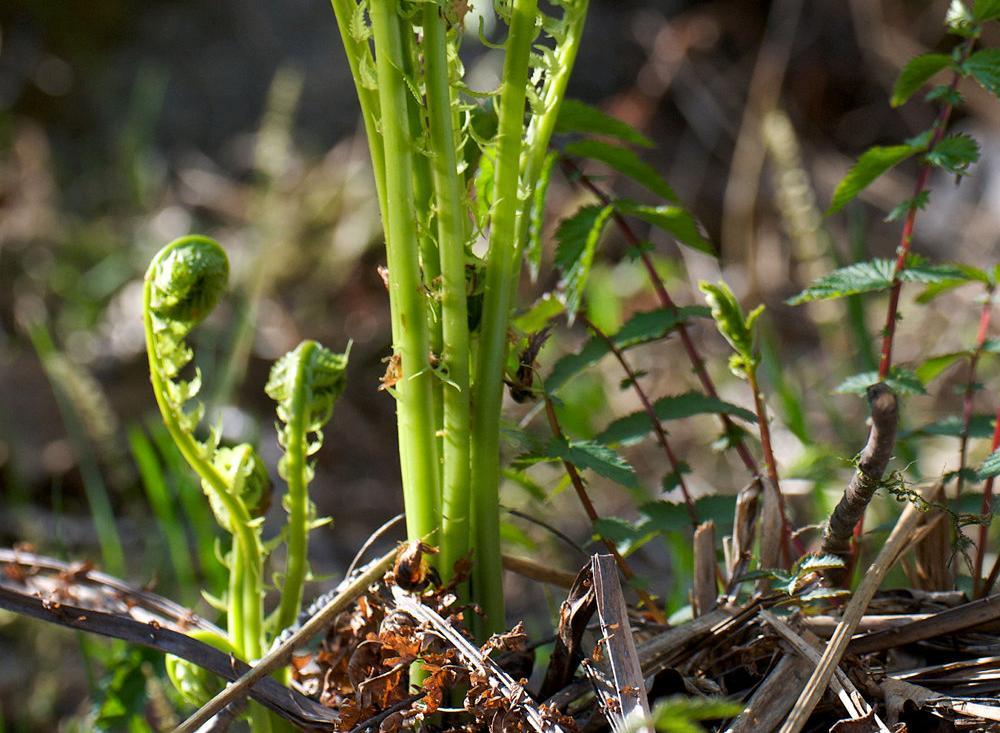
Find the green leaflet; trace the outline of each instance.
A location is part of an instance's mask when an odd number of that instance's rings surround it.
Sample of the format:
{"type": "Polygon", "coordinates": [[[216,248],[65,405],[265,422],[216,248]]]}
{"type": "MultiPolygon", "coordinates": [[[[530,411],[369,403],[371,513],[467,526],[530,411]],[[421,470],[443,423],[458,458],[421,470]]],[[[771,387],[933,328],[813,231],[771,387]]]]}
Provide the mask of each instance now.
{"type": "Polygon", "coordinates": [[[580,157],[595,160],[604,164],[638,183],[667,201],[676,202],[678,198],[670,186],[651,165],[642,160],[631,150],[596,140],[582,140],[565,145],[562,154],[573,157],[580,157]]]}
{"type": "MultiPolygon", "coordinates": [[[[655,402],[653,407],[658,419],[662,421],[682,419],[701,414],[725,414],[738,417],[749,422],[756,422],[756,416],[750,411],[723,400],[692,391],[684,394],[662,397],[655,402]]],[[[638,442],[653,430],[649,416],[645,411],[639,411],[613,421],[597,436],[596,441],[607,444],[614,443],[630,444],[638,442]]]]}
{"type": "Polygon", "coordinates": [[[963,175],[967,173],[969,167],[978,161],[980,156],[980,148],[978,143],[968,135],[963,133],[957,133],[946,137],[939,141],[925,156],[925,160],[930,164],[957,175],[963,175]]]}
{"type": "Polygon", "coordinates": [[[901,106],[934,75],[952,64],[952,60],[950,56],[943,54],[929,53],[917,56],[911,59],[902,70],[894,86],[891,99],[891,106],[896,107],[901,106]]]}
{"type": "Polygon", "coordinates": [[[601,236],[614,211],[614,205],[593,205],[583,207],[573,216],[561,223],[556,235],[558,242],[555,259],[557,267],[563,271],[562,291],[568,317],[571,323],[581,303],[583,294],[601,236]]]}
{"type": "MultiPolygon", "coordinates": [[[[857,294],[887,290],[892,285],[895,262],[888,259],[876,259],[865,262],[861,262],[846,266],[824,276],[810,284],[806,289],[786,302],[790,305],[798,305],[818,300],[835,299],[857,294]]],[[[963,272],[955,266],[931,264],[912,254],[907,260],[907,264],[899,276],[900,282],[937,283],[963,278],[963,272]]]]}
{"type": "Polygon", "coordinates": [[[876,179],[884,173],[908,158],[920,152],[923,148],[907,144],[885,147],[875,146],[864,152],[842,181],[838,185],[826,214],[830,215],[840,210],[876,179]]]}
{"type": "Polygon", "coordinates": [[[559,156],[555,151],[550,151],[545,157],[537,184],[533,191],[529,213],[528,238],[525,248],[525,257],[528,263],[529,274],[533,283],[537,281],[541,263],[544,225],[545,204],[553,167],[559,156]]]}
{"type": "MultiPolygon", "coordinates": [[[[911,431],[910,435],[960,437],[962,432],[963,420],[961,416],[954,415],[946,417],[924,425],[911,431]]],[[[986,414],[971,415],[969,427],[969,436],[973,438],[988,438],[992,436],[994,424],[994,415],[986,414]]]]}
{"type": "MultiPolygon", "coordinates": [[[[888,378],[883,381],[898,394],[904,395],[927,394],[923,384],[913,371],[899,367],[892,367],[888,378]]],[[[867,371],[850,376],[834,389],[835,393],[864,395],[868,387],[880,381],[877,371],[867,371]]]]}
{"type": "Polygon", "coordinates": [[[634,469],[628,462],[612,449],[596,441],[568,441],[555,439],[548,444],[548,457],[566,461],[581,469],[589,469],[606,478],[625,487],[635,489],[640,487],[634,469]]]}
{"type": "Polygon", "coordinates": [[[633,216],[661,229],[674,237],[679,243],[713,257],[719,257],[712,243],[706,240],[696,219],[682,207],[670,205],[653,206],[643,205],[627,200],[619,200],[615,204],[618,211],[623,214],[633,216]]]}
{"type": "Polygon", "coordinates": [[[559,133],[580,133],[601,135],[616,138],[623,142],[644,147],[653,147],[652,141],[630,125],[609,115],[595,107],[573,99],[567,99],[562,102],[557,119],[555,131],[559,133]]]}
{"type": "Polygon", "coordinates": [[[973,16],[978,22],[983,22],[1000,19],[1000,0],[974,0],[973,7],[973,16]]]}
{"type": "MultiPolygon", "coordinates": [[[[703,306],[688,306],[675,309],[660,309],[635,314],[625,323],[617,333],[610,336],[617,347],[624,349],[663,338],[680,324],[697,317],[708,317],[710,313],[709,309],[703,306]]],[[[579,372],[594,364],[610,352],[604,340],[595,336],[590,339],[579,352],[566,355],[557,361],[545,382],[545,388],[550,393],[554,393],[579,372]]]]}
{"type": "Polygon", "coordinates": [[[1000,97],[1000,48],[991,48],[978,51],[970,56],[962,67],[964,71],[971,75],[985,88],[996,96],[1000,97]]]}
{"type": "Polygon", "coordinates": [[[1000,474],[1000,449],[989,454],[977,471],[977,477],[980,481],[995,477],[1000,474]]]}

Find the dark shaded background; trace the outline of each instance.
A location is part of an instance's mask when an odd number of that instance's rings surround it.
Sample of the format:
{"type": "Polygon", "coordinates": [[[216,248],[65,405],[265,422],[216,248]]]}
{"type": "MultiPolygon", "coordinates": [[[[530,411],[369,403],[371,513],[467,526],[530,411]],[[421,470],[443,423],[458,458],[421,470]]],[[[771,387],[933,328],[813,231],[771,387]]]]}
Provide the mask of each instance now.
{"type": "MultiPolygon", "coordinates": [[[[331,10],[325,3],[301,0],[182,2],[112,0],[84,3],[7,0],[0,16],[0,543],[30,542],[42,552],[78,558],[97,556],[77,458],[44,371],[25,333],[25,323],[46,323],[60,351],[98,386],[83,384],[107,441],[97,451],[127,549],[130,577],[140,583],[163,575],[163,549],[123,443],[122,429],[154,415],[139,327],[138,282],[151,254],[170,238],[195,230],[219,238],[233,257],[235,298],[203,330],[198,351],[210,383],[243,307],[258,302],[245,375],[237,367],[234,392],[218,402],[228,436],[258,436],[268,463],[276,464],[271,405],[261,391],[272,360],[307,336],[338,348],[353,338],[349,386],[328,430],[313,491],[321,513],[334,516],[334,529],[316,532],[312,552],[318,571],[340,573],[370,531],[401,508],[391,399],[376,390],[389,340],[387,299],[374,268],[383,258],[354,95],[331,10]]],[[[657,141],[648,155],[721,246],[723,270],[745,303],[768,303],[773,345],[821,437],[853,455],[865,430],[856,400],[828,394],[841,377],[864,366],[864,357],[837,340],[836,313],[789,308],[781,303],[811,275],[831,269],[830,252],[809,251],[809,241],[846,259],[892,253],[899,230],[879,220],[912,186],[912,169],[905,166],[880,180],[848,215],[829,219],[827,235],[800,233],[778,194],[804,181],[799,201],[823,208],[852,159],[870,145],[898,141],[927,127],[934,110],[918,101],[895,111],[886,103],[898,69],[915,53],[948,46],[941,24],[947,2],[890,0],[733,2],[595,2],[569,93],[629,121],[657,141]],[[793,172],[764,152],[758,115],[774,106],[787,114],[802,158],[793,172]],[[844,428],[824,418],[832,411],[849,417],[844,428]]],[[[984,158],[961,188],[935,180],[936,205],[921,218],[915,249],[938,258],[992,264],[1000,250],[1000,104],[972,85],[955,126],[977,136],[984,158]]],[[[6,720],[43,726],[86,709],[87,687],[72,636],[46,633],[0,614],[0,703],[6,720]]],[[[974,328],[969,295],[952,298],[941,311],[901,325],[900,360],[957,347],[974,328]]],[[[610,234],[604,278],[617,301],[603,317],[654,305],[621,258],[625,245],[610,234]]],[[[663,392],[693,383],[679,350],[643,350],[637,358],[663,392]]],[[[719,274],[716,265],[698,256],[679,258],[672,242],[653,242],[678,264],[670,275],[682,302],[694,302],[690,282],[719,274]]],[[[732,493],[743,480],[726,458],[700,458],[699,490],[732,493]]],[[[591,393],[579,392],[579,413],[566,416],[570,431],[585,432],[589,413],[627,412],[614,390],[591,393]]],[[[562,493],[546,511],[581,543],[590,534],[577,507],[562,493]]],[[[488,88],[497,63],[470,33],[465,48],[469,70],[488,88]]],[[[914,406],[930,416],[953,410],[956,375],[914,406]]],[[[578,560],[536,527],[522,526],[554,564],[571,568],[578,560]]],[[[685,453],[702,455],[714,434],[698,421],[675,436],[685,453]]],[[[559,598],[512,585],[512,615],[559,598]]],[[[655,585],[671,575],[670,554],[658,547],[642,555],[655,585]]],[[[639,448],[629,457],[654,486],[663,463],[654,451],[639,448]]],[[[797,444],[777,426],[779,459],[790,468],[799,457],[797,444]]],[[[717,373],[725,380],[724,348],[710,332],[701,331],[717,373]]],[[[553,192],[553,222],[576,201],[562,180],[553,192]]],[[[632,500],[608,491],[600,498],[607,511],[627,513],[632,500]]],[[[921,458],[937,471],[951,447],[921,458]]],[[[581,334],[561,335],[562,346],[575,344],[581,334]]],[[[612,367],[594,376],[615,383],[612,367]]],[[[746,401],[735,383],[725,393],[746,401]]],[[[525,303],[538,290],[525,285],[525,303]]],[[[522,502],[515,489],[504,501],[522,502]]]]}

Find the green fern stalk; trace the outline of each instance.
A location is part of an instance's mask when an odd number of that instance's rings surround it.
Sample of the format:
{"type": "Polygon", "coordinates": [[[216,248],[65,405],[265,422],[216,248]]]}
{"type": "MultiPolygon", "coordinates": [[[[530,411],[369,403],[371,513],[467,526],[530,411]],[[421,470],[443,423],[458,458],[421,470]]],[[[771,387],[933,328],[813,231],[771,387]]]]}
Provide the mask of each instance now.
{"type": "Polygon", "coordinates": [[[447,27],[439,6],[428,4],[423,11],[425,78],[441,281],[441,314],[443,345],[440,364],[448,379],[443,384],[443,480],[441,552],[441,572],[446,580],[450,579],[456,562],[468,552],[470,536],[470,398],[470,344],[465,274],[466,212],[464,186],[458,171],[457,142],[453,121],[453,98],[449,75],[447,27]]]}
{"type": "Polygon", "coordinates": [[[430,342],[418,259],[413,182],[413,136],[409,126],[407,102],[408,92],[403,76],[404,62],[400,22],[395,2],[374,2],[370,9],[373,35],[378,52],[376,60],[382,139],[384,145],[386,206],[383,212],[386,232],[388,265],[390,274],[390,298],[397,310],[398,332],[394,334],[395,348],[402,360],[402,378],[397,385],[397,417],[408,534],[412,538],[428,537],[439,527],[439,468],[432,386],[433,375],[429,361],[430,342]]]}
{"type": "Polygon", "coordinates": [[[480,341],[475,376],[476,391],[472,422],[472,509],[475,553],[473,578],[476,599],[485,612],[485,632],[492,633],[501,630],[504,624],[504,607],[499,532],[499,425],[508,329],[515,278],[519,272],[520,261],[516,260],[518,232],[520,162],[531,46],[537,34],[537,0],[514,0],[505,52],[497,141],[492,225],[490,233],[480,341]]]}

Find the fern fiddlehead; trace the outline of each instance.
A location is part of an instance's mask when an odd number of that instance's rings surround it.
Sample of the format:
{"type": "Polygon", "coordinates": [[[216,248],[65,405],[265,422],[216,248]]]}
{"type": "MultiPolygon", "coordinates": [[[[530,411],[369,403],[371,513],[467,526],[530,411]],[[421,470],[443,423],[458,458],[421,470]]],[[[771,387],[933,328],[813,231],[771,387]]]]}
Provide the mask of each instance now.
{"type": "Polygon", "coordinates": [[[278,440],[285,452],[279,463],[279,474],[287,482],[288,490],[284,503],[288,514],[287,539],[288,559],[277,617],[277,629],[283,629],[294,622],[300,609],[304,583],[308,573],[308,531],[315,523],[315,509],[308,495],[308,485],[314,476],[314,470],[308,459],[320,449],[323,439],[322,429],[332,414],[334,403],[344,390],[348,353],[335,354],[314,341],[304,341],[273,365],[265,390],[276,403],[279,422],[277,426],[278,440]]]}
{"type": "Polygon", "coordinates": [[[232,581],[230,585],[228,619],[231,642],[240,654],[250,657],[260,654],[262,643],[262,594],[261,571],[263,552],[259,537],[259,521],[269,490],[264,464],[249,445],[221,449],[217,432],[211,430],[208,440],[199,440],[195,434],[204,412],[203,405],[195,400],[202,382],[198,369],[190,380],[180,376],[194,357],[184,338],[212,311],[225,289],[229,272],[228,259],[219,244],[207,237],[187,236],[170,243],[155,256],[144,278],[143,314],[152,388],[166,428],[186,461],[198,475],[219,524],[235,538],[230,560],[232,581]]]}

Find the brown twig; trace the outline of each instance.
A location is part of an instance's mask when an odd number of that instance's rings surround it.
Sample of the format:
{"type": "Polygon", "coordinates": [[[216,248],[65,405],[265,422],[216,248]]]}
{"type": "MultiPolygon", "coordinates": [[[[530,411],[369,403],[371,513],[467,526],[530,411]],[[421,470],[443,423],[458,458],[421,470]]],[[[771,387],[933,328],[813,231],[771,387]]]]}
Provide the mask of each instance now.
{"type": "MultiPolygon", "coordinates": [[[[575,465],[564,458],[562,463],[589,520],[594,524],[600,517],[587,492],[586,487],[575,465]]],[[[637,594],[653,620],[661,625],[667,625],[666,618],[649,593],[640,588],[636,588],[637,594]]],[[[632,580],[635,575],[612,541],[602,536],[601,540],[615,560],[624,577],[628,580],[632,580]]],[[[560,440],[566,440],[550,398],[543,394],[545,410],[551,430],[556,438],[560,440]]]]}
{"type": "MultiPolygon", "coordinates": [[[[614,212],[613,219],[625,238],[639,253],[641,261],[653,286],[662,307],[673,312],[677,312],[677,306],[667,290],[648,253],[644,251],[642,242],[626,219],[620,213],[614,212]]],[[[708,396],[718,399],[718,393],[685,323],[680,322],[677,327],[678,334],[694,371],[708,396]]],[[[602,190],[570,158],[561,158],[561,166],[570,181],[579,183],[605,204],[611,203],[610,197],[602,190]]],[[[719,417],[727,434],[737,436],[734,447],[749,472],[756,476],[758,472],[756,461],[738,433],[735,425],[727,415],[719,412],[719,417]]]]}
{"type": "Polygon", "coordinates": [[[752,367],[746,370],[746,374],[749,385],[753,393],[755,412],[757,417],[758,427],[768,477],[776,491],[781,522],[781,552],[785,567],[789,567],[791,563],[791,552],[790,548],[791,532],[787,516],[783,494],[781,490],[777,465],[772,446],[768,417],[766,408],[756,375],[756,369],[752,367]]]}
{"type": "Polygon", "coordinates": [[[581,320],[609,349],[621,366],[627,377],[630,385],[638,396],[645,412],[648,416],[658,442],[666,455],[672,471],[678,483],[693,527],[698,527],[698,516],[689,490],[683,476],[682,465],[671,448],[661,421],[657,415],[653,404],[640,383],[636,374],[627,361],[624,354],[614,341],[597,326],[584,316],[580,315],[581,320]]]}
{"type": "Polygon", "coordinates": [[[895,394],[888,386],[881,382],[868,388],[867,396],[871,411],[872,423],[867,442],[862,452],[854,474],[840,501],[832,513],[823,532],[822,552],[846,558],[850,555],[851,540],[854,529],[862,518],[872,497],[879,486],[894,449],[898,419],[898,406],[895,394]]]}
{"type": "MultiPolygon", "coordinates": [[[[991,570],[987,583],[982,584],[982,571],[988,536],[988,525],[984,523],[979,526],[977,549],[974,565],[974,595],[979,598],[989,594],[1000,570],[1000,555],[991,570]]],[[[981,512],[984,516],[990,512],[995,476],[990,476],[986,481],[984,486],[981,512]]],[[[992,438],[991,451],[996,451],[1000,446],[1000,407],[998,407],[995,418],[994,432],[992,438]]]]}

